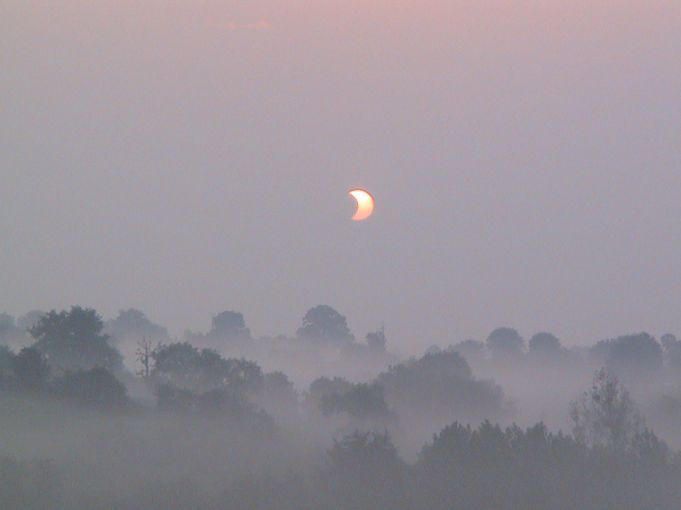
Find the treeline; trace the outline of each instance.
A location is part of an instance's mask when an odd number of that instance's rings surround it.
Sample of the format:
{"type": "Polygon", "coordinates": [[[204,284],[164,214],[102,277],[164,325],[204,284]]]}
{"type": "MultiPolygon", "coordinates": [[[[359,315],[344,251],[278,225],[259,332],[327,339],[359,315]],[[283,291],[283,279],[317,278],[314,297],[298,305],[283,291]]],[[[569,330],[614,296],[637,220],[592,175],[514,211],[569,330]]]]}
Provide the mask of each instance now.
{"type": "MultiPolygon", "coordinates": [[[[649,428],[625,386],[642,387],[659,377],[674,380],[680,342],[668,334],[660,342],[644,333],[599,342],[587,350],[566,349],[551,333],[536,334],[527,342],[512,328],[497,328],[484,343],[470,340],[399,362],[387,357],[387,341],[383,330],[368,334],[363,345],[355,340],[344,317],[328,306],[309,310],[294,338],[254,340],[241,315],[231,311],[216,316],[208,334],[189,333],[183,341],[172,341],[163,327],[150,323],[142,313],[128,310],[106,324],[94,310],[81,308],[32,315],[27,331],[31,343],[19,349],[0,347],[0,428],[11,421],[35,426],[35,409],[62,409],[70,424],[75,427],[83,410],[133,429],[130,446],[119,437],[105,439],[110,456],[128,448],[145,452],[140,462],[152,471],[114,491],[99,490],[90,500],[75,490],[74,474],[55,461],[0,459],[0,509],[104,508],[125,510],[142,509],[429,509],[681,509],[681,458],[649,428]],[[495,379],[476,376],[471,366],[493,369],[489,373],[503,375],[499,367],[526,375],[525,368],[536,366],[556,375],[561,367],[594,367],[592,383],[563,408],[570,421],[569,433],[549,431],[542,422],[528,428],[497,426],[512,413],[513,404],[495,379]],[[221,340],[232,345],[262,342],[287,346],[333,346],[338,354],[361,364],[364,357],[395,361],[360,381],[334,374],[318,376],[301,391],[284,371],[267,371],[256,361],[222,354],[213,346],[221,340]],[[111,331],[130,334],[132,323],[140,335],[135,344],[136,372],[127,369],[111,331]],[[238,443],[246,450],[259,444],[271,459],[231,463],[238,443]],[[170,461],[187,476],[155,475],[150,458],[163,470],[170,461]],[[32,402],[26,418],[17,417],[18,412],[16,402],[32,402]],[[404,455],[410,441],[417,441],[417,456],[404,455]],[[161,439],[139,439],[150,426],[161,439]],[[274,468],[276,457],[285,458],[286,470],[274,468]],[[200,456],[216,455],[208,470],[200,456]],[[205,481],[224,478],[217,490],[205,481]],[[320,440],[325,447],[306,446],[320,440]]],[[[17,322],[4,321],[19,330],[17,322]]]]}
{"type": "MultiPolygon", "coordinates": [[[[541,424],[523,430],[515,426],[504,429],[486,422],[475,429],[455,423],[445,428],[424,446],[417,462],[409,464],[402,460],[387,433],[353,433],[335,442],[327,452],[324,462],[305,468],[293,468],[285,475],[245,474],[230,482],[216,494],[203,493],[199,484],[187,479],[165,484],[149,484],[129,494],[120,494],[99,502],[102,508],[125,510],[242,510],[352,509],[357,510],[470,510],[566,510],[570,509],[593,510],[676,510],[681,504],[681,459],[672,453],[650,432],[638,433],[626,448],[590,446],[565,435],[551,433],[541,424]]],[[[48,463],[20,464],[8,459],[0,459],[0,503],[4,509],[40,510],[68,508],[64,502],[64,489],[58,472],[48,463]]]]}

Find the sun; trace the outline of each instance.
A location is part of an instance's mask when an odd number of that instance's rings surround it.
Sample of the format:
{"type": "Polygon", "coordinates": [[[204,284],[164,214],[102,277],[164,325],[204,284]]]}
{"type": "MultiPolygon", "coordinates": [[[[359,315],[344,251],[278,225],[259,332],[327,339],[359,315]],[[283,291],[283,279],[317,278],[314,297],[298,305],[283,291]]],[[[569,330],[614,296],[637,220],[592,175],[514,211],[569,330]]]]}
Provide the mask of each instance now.
{"type": "Polygon", "coordinates": [[[375,201],[372,195],[366,190],[359,188],[354,188],[349,191],[349,194],[357,201],[357,208],[352,218],[353,221],[363,221],[370,217],[373,213],[375,206],[375,201]]]}

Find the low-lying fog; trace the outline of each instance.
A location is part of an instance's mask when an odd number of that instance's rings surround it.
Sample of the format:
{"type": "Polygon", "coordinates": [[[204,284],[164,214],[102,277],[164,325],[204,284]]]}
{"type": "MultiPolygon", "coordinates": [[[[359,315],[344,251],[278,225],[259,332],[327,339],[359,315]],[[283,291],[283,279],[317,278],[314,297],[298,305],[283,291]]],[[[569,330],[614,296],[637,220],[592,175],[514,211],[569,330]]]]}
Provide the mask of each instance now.
{"type": "Polygon", "coordinates": [[[241,313],[226,311],[214,317],[208,333],[187,332],[183,338],[171,339],[166,329],[135,309],[126,310],[106,321],[93,310],[77,307],[59,312],[31,312],[18,319],[4,313],[0,319],[0,507],[4,509],[341,508],[679,508],[681,493],[673,484],[681,469],[675,450],[681,447],[681,345],[672,334],[657,339],[642,332],[598,341],[588,348],[568,349],[552,333],[538,333],[525,338],[512,328],[497,328],[486,338],[430,347],[425,353],[404,360],[394,353],[383,329],[355,337],[344,315],[325,304],[308,309],[294,335],[254,339],[241,313]]]}

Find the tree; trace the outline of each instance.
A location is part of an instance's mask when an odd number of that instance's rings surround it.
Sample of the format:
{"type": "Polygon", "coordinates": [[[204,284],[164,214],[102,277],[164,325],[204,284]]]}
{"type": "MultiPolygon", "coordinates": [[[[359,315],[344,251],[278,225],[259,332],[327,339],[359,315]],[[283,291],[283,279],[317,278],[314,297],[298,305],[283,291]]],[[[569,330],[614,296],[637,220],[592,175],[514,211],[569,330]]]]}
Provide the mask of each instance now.
{"type": "Polygon", "coordinates": [[[381,329],[375,332],[371,332],[366,335],[366,342],[368,346],[370,351],[382,353],[386,351],[387,340],[385,334],[383,326],[381,329]]]}
{"type": "Polygon", "coordinates": [[[110,336],[111,340],[117,342],[126,339],[132,338],[137,339],[142,338],[146,338],[152,341],[159,342],[163,341],[169,338],[168,332],[165,328],[150,321],[142,311],[133,308],[125,310],[120,310],[117,317],[106,322],[105,329],[106,333],[110,336]]]}
{"type": "Polygon", "coordinates": [[[663,365],[663,352],[657,341],[650,335],[646,333],[622,336],[617,338],[611,343],[608,353],[606,364],[607,368],[625,381],[635,381],[643,379],[648,379],[658,373],[663,365]]]}
{"type": "Polygon", "coordinates": [[[151,341],[145,337],[137,343],[136,359],[142,366],[141,370],[137,373],[147,381],[150,377],[153,359],[153,355],[158,346],[154,346],[151,341]]]}
{"type": "Polygon", "coordinates": [[[678,377],[681,367],[681,342],[678,341],[675,335],[671,334],[666,334],[659,338],[663,347],[667,365],[672,371],[672,373],[678,377]]]}
{"type": "Polygon", "coordinates": [[[320,377],[313,381],[310,385],[306,399],[306,403],[310,409],[321,410],[321,404],[324,399],[330,396],[344,394],[351,390],[353,386],[353,384],[344,378],[336,377],[332,379],[327,377],[320,377]]]}
{"type": "Polygon", "coordinates": [[[353,385],[351,389],[345,393],[328,395],[322,399],[320,406],[321,410],[324,415],[328,415],[345,413],[349,416],[356,422],[358,421],[364,423],[371,422],[384,424],[395,419],[395,415],[389,409],[384,397],[384,390],[379,384],[371,384],[361,383],[353,385]]]}
{"type": "Polygon", "coordinates": [[[24,332],[28,333],[40,320],[47,313],[39,310],[32,310],[17,319],[17,326],[24,332]]]}
{"type": "Polygon", "coordinates": [[[579,399],[571,404],[570,417],[573,423],[573,434],[580,443],[593,447],[606,447],[616,450],[625,450],[631,446],[636,436],[642,431],[643,421],[634,403],[626,390],[615,376],[609,373],[604,367],[595,373],[591,389],[583,394],[579,399]]]}
{"type": "Polygon", "coordinates": [[[245,340],[250,338],[250,331],[246,326],[244,318],[242,314],[238,312],[229,311],[225,311],[213,317],[211,331],[209,332],[208,337],[215,340],[224,339],[232,341],[239,340],[245,340]]]}
{"type": "Polygon", "coordinates": [[[57,395],[73,401],[83,405],[105,409],[112,409],[121,408],[128,404],[127,390],[124,384],[117,380],[111,372],[102,367],[95,367],[89,370],[68,371],[54,381],[54,389],[57,395]]]}
{"type": "Polygon", "coordinates": [[[356,432],[344,437],[340,441],[334,440],[333,447],[328,451],[329,465],[328,473],[333,501],[327,508],[358,509],[395,509],[408,507],[407,472],[405,464],[400,458],[388,433],[362,433],[356,432]]]}
{"type": "Polygon", "coordinates": [[[474,361],[477,361],[483,358],[485,351],[485,345],[483,342],[472,339],[468,339],[451,346],[446,350],[453,352],[457,352],[462,356],[470,363],[474,361]]]}
{"type": "Polygon", "coordinates": [[[562,347],[559,339],[551,333],[543,332],[533,335],[529,341],[528,357],[533,361],[543,363],[547,362],[554,363],[560,362],[566,359],[568,352],[562,347]]]}
{"type": "Polygon", "coordinates": [[[277,371],[264,374],[264,383],[262,395],[262,400],[266,408],[274,407],[281,412],[290,413],[295,413],[298,403],[298,395],[293,384],[283,372],[277,371]]]}
{"type": "Polygon", "coordinates": [[[665,333],[660,338],[660,343],[667,352],[670,348],[674,348],[679,342],[675,335],[669,333],[665,333]]]}
{"type": "Polygon", "coordinates": [[[63,370],[89,369],[99,365],[112,371],[122,370],[122,356],[117,350],[108,344],[108,335],[102,333],[103,325],[101,317],[92,309],[85,309],[74,305],[69,312],[65,311],[60,312],[52,311],[44,315],[29,332],[36,341],[35,346],[45,356],[52,367],[63,370]]]}
{"type": "Polygon", "coordinates": [[[297,336],[302,339],[306,339],[315,341],[319,341],[334,345],[342,345],[354,342],[354,337],[348,328],[346,318],[331,307],[327,305],[319,305],[308,310],[303,319],[301,327],[297,330],[297,336]]]}
{"type": "Polygon", "coordinates": [[[490,381],[483,381],[475,378],[466,360],[455,351],[442,351],[437,353],[426,354],[421,359],[413,359],[401,364],[391,367],[376,378],[376,382],[385,388],[385,393],[388,404],[397,414],[402,422],[413,420],[425,426],[432,427],[433,423],[450,422],[455,419],[464,420],[480,420],[486,418],[497,418],[501,415],[504,399],[502,389],[490,381]]]}
{"type": "Polygon", "coordinates": [[[515,329],[503,327],[494,330],[489,336],[487,340],[487,346],[492,355],[493,359],[500,361],[509,360],[517,360],[523,357],[524,351],[524,340],[515,329]]]}
{"type": "Polygon", "coordinates": [[[264,380],[261,368],[255,363],[238,359],[224,359],[215,351],[211,349],[205,349],[199,350],[186,342],[159,346],[151,354],[154,364],[151,374],[158,379],[182,388],[198,391],[205,391],[225,387],[233,391],[256,391],[262,388],[264,380]]]}
{"type": "Polygon", "coordinates": [[[12,370],[18,389],[22,391],[39,391],[44,390],[47,386],[49,378],[50,369],[43,355],[36,348],[30,347],[23,349],[15,356],[11,359],[12,370]]]}

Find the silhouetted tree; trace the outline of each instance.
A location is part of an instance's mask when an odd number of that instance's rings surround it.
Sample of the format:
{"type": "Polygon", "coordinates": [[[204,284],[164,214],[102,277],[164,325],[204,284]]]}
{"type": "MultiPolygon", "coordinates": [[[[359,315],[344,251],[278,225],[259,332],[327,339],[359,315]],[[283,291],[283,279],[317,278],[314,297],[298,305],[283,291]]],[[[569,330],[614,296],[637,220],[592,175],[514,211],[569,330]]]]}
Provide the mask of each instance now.
{"type": "Polygon", "coordinates": [[[307,311],[303,319],[302,325],[296,333],[299,338],[325,342],[332,344],[341,345],[354,342],[354,338],[348,327],[346,318],[331,307],[326,305],[319,305],[307,311]]]}
{"type": "Polygon", "coordinates": [[[671,370],[672,374],[676,377],[681,377],[681,342],[678,341],[675,335],[671,334],[666,334],[661,337],[660,341],[664,348],[664,353],[667,365],[671,370]]]}
{"type": "Polygon", "coordinates": [[[617,337],[611,344],[608,353],[606,364],[609,370],[613,372],[623,379],[629,381],[648,379],[660,371],[663,365],[663,352],[657,341],[645,332],[640,334],[617,337]]]}
{"type": "Polygon", "coordinates": [[[211,349],[205,349],[199,350],[187,343],[174,343],[158,347],[152,354],[154,365],[152,372],[153,376],[163,381],[169,382],[179,387],[202,391],[224,387],[228,387],[233,391],[257,391],[263,388],[264,377],[260,368],[257,364],[245,360],[233,359],[224,359],[215,351],[211,349]]]}
{"type": "Polygon", "coordinates": [[[330,396],[344,394],[351,390],[353,386],[348,380],[340,377],[336,377],[332,379],[327,377],[321,377],[311,382],[306,398],[306,402],[309,408],[316,410],[320,410],[323,399],[330,396]]]}
{"type": "Polygon", "coordinates": [[[158,346],[154,346],[151,340],[144,337],[137,344],[136,359],[141,365],[141,369],[137,374],[146,380],[150,378],[153,361],[153,355],[158,346]]]}
{"type": "Polygon", "coordinates": [[[359,421],[364,423],[371,422],[379,424],[385,424],[395,419],[395,415],[389,409],[385,399],[383,387],[377,384],[369,384],[362,383],[353,385],[348,391],[340,394],[336,393],[324,397],[321,402],[320,407],[323,414],[326,415],[345,413],[352,418],[355,422],[359,421]]]}
{"type": "Polygon", "coordinates": [[[54,381],[54,389],[57,395],[83,405],[105,409],[115,409],[125,407],[129,402],[126,387],[109,371],[102,367],[95,367],[89,370],[68,371],[54,381]]]}
{"type": "Polygon", "coordinates": [[[387,340],[385,335],[384,328],[379,329],[381,330],[375,332],[371,332],[366,335],[366,341],[370,351],[375,352],[385,352],[386,350],[387,340]]]}
{"type": "Polygon", "coordinates": [[[567,361],[570,354],[567,350],[562,347],[560,341],[555,335],[545,332],[534,334],[529,341],[528,358],[533,361],[541,364],[548,363],[561,363],[567,361]]]}
{"type": "Polygon", "coordinates": [[[388,434],[375,432],[365,433],[355,432],[334,443],[328,453],[329,463],[329,481],[333,500],[328,508],[347,509],[397,509],[409,507],[409,494],[407,490],[407,470],[388,434]]]}
{"type": "Polygon", "coordinates": [[[487,340],[487,347],[492,355],[493,359],[500,361],[509,360],[518,360],[524,355],[524,340],[515,329],[503,327],[494,330],[489,336],[487,340]]]}
{"type": "Polygon", "coordinates": [[[264,375],[264,384],[262,392],[256,398],[256,402],[269,413],[274,415],[277,418],[281,417],[292,418],[296,416],[298,411],[298,395],[293,384],[283,372],[272,372],[264,375]]]}
{"type": "Polygon", "coordinates": [[[17,387],[21,391],[43,391],[47,386],[49,378],[50,369],[43,355],[36,348],[30,347],[21,350],[12,360],[12,370],[17,387]]]}
{"type": "Polygon", "coordinates": [[[197,394],[189,389],[179,388],[171,384],[159,384],[156,389],[157,402],[160,409],[170,411],[187,411],[196,408],[197,394]]]}
{"type": "Polygon", "coordinates": [[[601,340],[588,349],[588,356],[592,364],[597,365],[605,365],[607,362],[610,350],[615,340],[613,339],[604,339],[606,340],[601,340]]]}
{"type": "Polygon", "coordinates": [[[679,343],[675,335],[668,333],[664,334],[660,337],[660,342],[664,349],[666,350],[675,346],[679,343]]]}
{"type": "Polygon", "coordinates": [[[69,311],[56,312],[52,311],[44,315],[30,331],[36,341],[35,348],[45,355],[50,365],[55,368],[63,370],[89,369],[99,365],[112,371],[122,370],[122,357],[119,352],[108,344],[108,335],[102,334],[103,322],[94,310],[75,306],[69,311]]]}
{"type": "Polygon", "coordinates": [[[472,339],[467,340],[463,341],[449,347],[448,350],[453,352],[457,352],[469,362],[481,360],[484,356],[485,352],[485,343],[472,339]]]}
{"type": "Polygon", "coordinates": [[[244,318],[242,314],[238,312],[229,311],[225,311],[213,317],[211,330],[208,335],[212,339],[224,339],[232,341],[237,340],[246,340],[250,338],[250,331],[246,326],[244,318]]]}
{"type": "Polygon", "coordinates": [[[148,318],[142,311],[132,308],[125,310],[120,310],[117,317],[106,322],[105,327],[105,332],[109,335],[111,340],[115,342],[124,339],[132,338],[136,340],[144,338],[154,342],[162,342],[169,338],[168,331],[163,327],[152,322],[148,318]]]}
{"type": "Polygon", "coordinates": [[[617,450],[624,450],[630,447],[636,435],[643,430],[642,419],[634,403],[625,388],[621,385],[616,376],[612,375],[605,369],[601,369],[595,373],[591,389],[583,394],[578,400],[572,403],[570,416],[573,423],[573,434],[579,442],[588,446],[605,447],[617,450]]]}
{"type": "Polygon", "coordinates": [[[46,312],[39,310],[32,310],[17,319],[17,325],[24,333],[29,333],[31,329],[35,326],[46,313],[46,312]]]}
{"type": "Polygon", "coordinates": [[[456,352],[442,351],[434,354],[427,354],[419,359],[413,359],[390,368],[376,378],[376,382],[385,388],[387,402],[401,419],[409,416],[416,420],[427,419],[431,423],[446,419],[449,423],[454,419],[477,419],[497,417],[501,414],[504,400],[501,388],[489,381],[476,380],[467,361],[456,352]]]}

